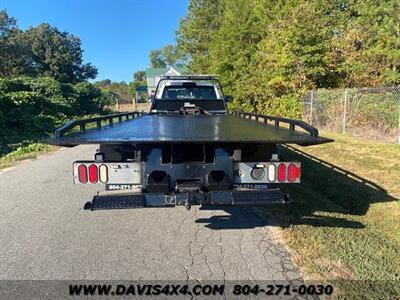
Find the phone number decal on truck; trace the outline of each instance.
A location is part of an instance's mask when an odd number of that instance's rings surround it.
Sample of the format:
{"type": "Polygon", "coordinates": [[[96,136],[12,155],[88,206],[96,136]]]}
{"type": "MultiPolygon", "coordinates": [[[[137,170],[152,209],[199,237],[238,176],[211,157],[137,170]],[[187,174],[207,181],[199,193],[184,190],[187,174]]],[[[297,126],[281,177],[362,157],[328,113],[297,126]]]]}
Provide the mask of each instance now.
{"type": "Polygon", "coordinates": [[[106,186],[106,190],[126,190],[137,189],[141,187],[140,185],[134,184],[107,184],[106,186]]]}

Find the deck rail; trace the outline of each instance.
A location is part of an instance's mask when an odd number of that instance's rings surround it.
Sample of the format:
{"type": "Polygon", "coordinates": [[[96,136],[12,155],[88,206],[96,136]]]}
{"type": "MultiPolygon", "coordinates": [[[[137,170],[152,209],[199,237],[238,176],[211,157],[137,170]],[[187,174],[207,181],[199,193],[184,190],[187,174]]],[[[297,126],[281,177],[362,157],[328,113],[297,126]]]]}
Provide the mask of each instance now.
{"type": "Polygon", "coordinates": [[[103,126],[101,121],[105,121],[109,124],[106,125],[112,125],[116,118],[118,123],[124,121],[123,119],[127,120],[135,118],[145,114],[145,112],[141,111],[135,111],[133,112],[127,112],[105,115],[96,117],[77,120],[72,120],[68,122],[64,125],[56,129],[55,134],[56,139],[62,137],[76,127],[79,126],[79,132],[83,132],[87,130],[87,125],[96,123],[96,128],[99,129],[103,126]]]}
{"type": "Polygon", "coordinates": [[[264,123],[269,124],[269,121],[273,123],[275,127],[280,127],[282,122],[289,125],[289,129],[290,131],[294,131],[296,130],[296,126],[303,129],[304,130],[309,133],[310,133],[311,136],[316,137],[318,136],[318,129],[308,124],[303,121],[299,120],[285,118],[273,116],[254,113],[250,113],[237,111],[231,111],[230,114],[248,119],[252,119],[254,117],[256,121],[260,121],[260,118],[264,123]]]}

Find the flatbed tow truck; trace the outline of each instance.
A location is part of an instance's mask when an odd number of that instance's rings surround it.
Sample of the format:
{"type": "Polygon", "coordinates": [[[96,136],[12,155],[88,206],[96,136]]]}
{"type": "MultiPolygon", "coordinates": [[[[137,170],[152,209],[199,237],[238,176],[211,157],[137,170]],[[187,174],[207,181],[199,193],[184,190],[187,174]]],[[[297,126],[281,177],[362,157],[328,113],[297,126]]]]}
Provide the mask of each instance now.
{"type": "Polygon", "coordinates": [[[73,163],[73,178],[75,184],[86,185],[105,185],[105,191],[94,196],[91,202],[86,203],[85,208],[92,210],[149,207],[171,207],[184,204],[189,210],[192,205],[213,206],[221,205],[236,206],[261,206],[279,203],[287,203],[289,197],[278,188],[282,184],[299,184],[301,175],[301,163],[294,161],[281,161],[278,144],[296,144],[304,146],[333,142],[333,140],[318,136],[318,129],[302,121],[265,115],[240,112],[229,112],[227,106],[230,97],[224,96],[218,79],[214,76],[166,76],[161,78],[151,99],[150,113],[130,112],[72,121],[57,129],[54,136],[46,141],[51,144],[68,147],[84,144],[98,144],[99,147],[92,161],[77,161],[73,163]]]}

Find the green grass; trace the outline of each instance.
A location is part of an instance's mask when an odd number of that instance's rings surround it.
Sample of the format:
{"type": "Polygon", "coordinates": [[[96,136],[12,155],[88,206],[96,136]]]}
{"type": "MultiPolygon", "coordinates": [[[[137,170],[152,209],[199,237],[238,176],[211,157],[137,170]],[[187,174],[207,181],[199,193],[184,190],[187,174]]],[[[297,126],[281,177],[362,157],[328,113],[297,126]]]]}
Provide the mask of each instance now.
{"type": "Polygon", "coordinates": [[[19,147],[15,150],[1,157],[0,158],[0,169],[10,167],[23,160],[36,158],[37,156],[45,153],[54,151],[58,147],[43,144],[39,143],[33,143],[28,145],[19,147]]]}
{"type": "Polygon", "coordinates": [[[339,298],[355,298],[359,295],[364,295],[363,298],[378,299],[395,298],[400,296],[400,202],[396,199],[400,198],[400,145],[366,142],[342,135],[324,134],[335,139],[334,143],[308,147],[295,147],[295,149],[282,149],[284,160],[297,160],[302,162],[302,184],[284,187],[294,201],[286,206],[276,206],[264,211],[267,216],[276,220],[283,229],[283,236],[289,247],[294,250],[294,261],[313,279],[329,280],[334,283],[340,293],[335,295],[339,298]],[[379,288],[379,284],[384,285],[385,289],[379,288]],[[297,150],[304,152],[298,154],[297,150]]]}

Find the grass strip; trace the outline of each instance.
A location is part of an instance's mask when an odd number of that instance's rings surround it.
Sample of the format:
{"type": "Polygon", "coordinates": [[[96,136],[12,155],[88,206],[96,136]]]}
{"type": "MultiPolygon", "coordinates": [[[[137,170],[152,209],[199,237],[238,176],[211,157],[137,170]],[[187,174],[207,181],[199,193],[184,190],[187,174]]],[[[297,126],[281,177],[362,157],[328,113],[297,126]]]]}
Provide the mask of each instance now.
{"type": "Polygon", "coordinates": [[[283,189],[291,195],[292,203],[285,206],[274,206],[263,211],[267,218],[275,220],[282,228],[285,241],[294,252],[294,261],[313,279],[332,281],[340,292],[335,295],[339,298],[356,298],[361,295],[366,299],[385,299],[400,295],[400,204],[398,200],[400,194],[400,145],[376,143],[355,139],[348,136],[325,134],[335,139],[334,143],[308,147],[281,148],[284,160],[302,161],[302,183],[298,185],[286,185],[283,189]]]}
{"type": "Polygon", "coordinates": [[[0,169],[10,167],[16,164],[20,161],[29,159],[33,159],[40,155],[54,151],[59,147],[44,144],[40,143],[33,143],[28,145],[18,147],[17,149],[1,157],[0,158],[0,169]]]}

